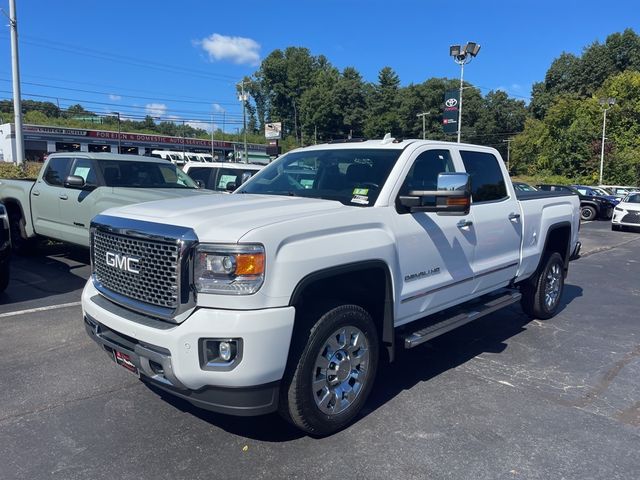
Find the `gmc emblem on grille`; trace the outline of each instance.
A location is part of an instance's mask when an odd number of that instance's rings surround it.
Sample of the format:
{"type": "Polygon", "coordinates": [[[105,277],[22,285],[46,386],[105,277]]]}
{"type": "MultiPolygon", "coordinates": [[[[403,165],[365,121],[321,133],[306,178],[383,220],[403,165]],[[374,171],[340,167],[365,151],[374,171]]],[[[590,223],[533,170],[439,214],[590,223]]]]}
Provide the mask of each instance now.
{"type": "Polygon", "coordinates": [[[138,266],[140,262],[140,259],[133,257],[129,257],[123,254],[110,251],[107,251],[105,257],[107,265],[121,270],[136,274],[140,273],[138,266]]]}

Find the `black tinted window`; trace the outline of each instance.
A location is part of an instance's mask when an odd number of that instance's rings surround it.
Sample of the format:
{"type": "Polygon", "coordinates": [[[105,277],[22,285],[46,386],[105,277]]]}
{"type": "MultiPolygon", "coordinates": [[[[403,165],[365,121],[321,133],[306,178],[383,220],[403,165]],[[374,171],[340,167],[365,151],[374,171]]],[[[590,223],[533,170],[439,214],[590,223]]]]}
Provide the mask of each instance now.
{"type": "Polygon", "coordinates": [[[454,167],[448,150],[429,150],[420,154],[416,159],[406,178],[400,193],[402,195],[406,195],[409,191],[414,190],[432,191],[437,190],[437,184],[438,174],[444,172],[454,172],[454,167]]]}
{"type": "Polygon", "coordinates": [[[506,188],[503,175],[496,157],[492,154],[483,152],[460,151],[466,172],[471,176],[472,200],[475,203],[499,200],[507,196],[506,188]]]}
{"type": "Polygon", "coordinates": [[[211,188],[211,185],[209,185],[209,180],[211,173],[212,169],[208,168],[203,167],[199,168],[189,168],[187,174],[195,181],[201,181],[205,186],[205,188],[211,188]]]}
{"type": "Polygon", "coordinates": [[[57,186],[63,186],[64,181],[67,177],[71,159],[69,158],[53,158],[49,160],[44,176],[44,179],[47,184],[57,186]]]}

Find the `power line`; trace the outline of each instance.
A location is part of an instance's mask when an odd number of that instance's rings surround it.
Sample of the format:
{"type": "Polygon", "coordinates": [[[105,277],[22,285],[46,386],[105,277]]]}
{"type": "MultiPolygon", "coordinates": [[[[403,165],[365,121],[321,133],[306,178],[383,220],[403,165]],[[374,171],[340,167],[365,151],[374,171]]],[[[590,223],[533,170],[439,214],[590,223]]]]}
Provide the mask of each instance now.
{"type": "MultiPolygon", "coordinates": [[[[155,116],[148,113],[149,107],[136,105],[126,105],[80,99],[74,98],[62,97],[40,94],[36,94],[23,92],[24,97],[25,96],[61,100],[86,104],[87,105],[96,105],[112,107],[118,109],[132,109],[143,110],[152,117],[155,116]]],[[[185,110],[167,109],[166,111],[173,113],[190,116],[197,115],[201,115],[203,120],[210,119],[212,112],[197,110],[185,110]]],[[[234,119],[242,118],[242,115],[227,115],[227,118],[234,119]]],[[[0,93],[10,94],[12,92],[8,91],[0,90],[0,93]]],[[[212,113],[214,114],[221,115],[221,113],[212,113]]]]}
{"type": "Polygon", "coordinates": [[[236,78],[228,75],[208,72],[191,68],[167,64],[158,62],[139,59],[97,50],[80,47],[74,45],[26,35],[21,35],[22,43],[32,45],[37,47],[69,53],[124,64],[174,73],[178,73],[182,74],[187,73],[193,76],[197,76],[213,80],[232,83],[236,78]]]}
{"type": "MultiPolygon", "coordinates": [[[[22,84],[27,85],[36,86],[55,89],[85,93],[97,94],[112,95],[114,92],[109,92],[89,90],[55,86],[40,83],[28,82],[22,82],[22,84]]],[[[178,103],[183,103],[196,104],[200,105],[207,102],[191,100],[192,101],[167,98],[151,97],[127,95],[123,94],[118,94],[118,96],[125,98],[139,99],[157,101],[164,101],[178,103]]],[[[212,101],[211,104],[215,103],[219,105],[231,105],[236,106],[236,103],[228,102],[218,102],[212,101]]],[[[9,82],[12,80],[0,78],[0,81],[9,82]]]]}

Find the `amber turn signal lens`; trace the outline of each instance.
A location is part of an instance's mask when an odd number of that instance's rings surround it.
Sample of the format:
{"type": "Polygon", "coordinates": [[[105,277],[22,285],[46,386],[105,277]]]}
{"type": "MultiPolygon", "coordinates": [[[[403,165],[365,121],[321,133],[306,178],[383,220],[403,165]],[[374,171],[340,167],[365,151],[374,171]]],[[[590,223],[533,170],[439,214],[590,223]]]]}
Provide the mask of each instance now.
{"type": "Polygon", "coordinates": [[[469,199],[467,198],[460,198],[450,197],[448,198],[447,199],[447,205],[450,206],[465,206],[469,204],[469,199]]]}
{"type": "Polygon", "coordinates": [[[264,273],[264,254],[238,254],[236,257],[236,268],[235,275],[259,275],[264,273]]]}

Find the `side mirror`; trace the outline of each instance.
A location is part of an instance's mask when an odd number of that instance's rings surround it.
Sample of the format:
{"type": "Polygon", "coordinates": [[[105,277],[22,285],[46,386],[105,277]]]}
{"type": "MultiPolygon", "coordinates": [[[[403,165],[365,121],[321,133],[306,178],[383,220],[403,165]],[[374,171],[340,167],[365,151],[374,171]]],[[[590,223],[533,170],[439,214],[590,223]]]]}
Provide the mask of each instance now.
{"type": "Polygon", "coordinates": [[[252,175],[251,172],[243,172],[241,176],[241,179],[240,183],[241,185],[245,183],[246,181],[250,179],[252,175]]]}
{"type": "Polygon", "coordinates": [[[195,180],[195,182],[198,187],[198,188],[203,189],[205,188],[205,185],[203,181],[201,180],[195,180]]]}
{"type": "Polygon", "coordinates": [[[81,189],[85,187],[85,181],[83,177],[75,175],[69,175],[66,179],[64,183],[65,188],[81,189]]]}
{"type": "Polygon", "coordinates": [[[225,187],[226,191],[231,192],[235,191],[237,188],[237,186],[235,182],[228,182],[225,187]]]}
{"type": "Polygon", "coordinates": [[[433,191],[409,191],[407,195],[400,197],[400,203],[411,212],[431,212],[464,215],[469,213],[471,202],[471,183],[469,174],[465,173],[441,173],[438,175],[437,190],[433,191]]]}

